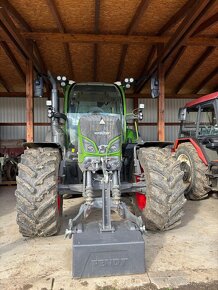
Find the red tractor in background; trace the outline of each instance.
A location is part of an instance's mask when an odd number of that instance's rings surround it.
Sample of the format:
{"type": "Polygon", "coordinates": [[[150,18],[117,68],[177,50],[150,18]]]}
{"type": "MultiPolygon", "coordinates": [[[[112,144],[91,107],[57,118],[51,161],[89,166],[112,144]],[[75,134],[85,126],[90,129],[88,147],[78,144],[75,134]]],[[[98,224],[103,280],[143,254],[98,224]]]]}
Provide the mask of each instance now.
{"type": "Polygon", "coordinates": [[[179,134],[179,138],[175,141],[174,150],[177,158],[181,163],[181,168],[184,172],[184,182],[187,183],[187,188],[185,193],[187,198],[193,200],[199,200],[205,198],[211,192],[214,197],[218,197],[218,185],[217,181],[218,175],[218,92],[216,92],[192,101],[186,104],[184,108],[180,108],[179,113],[179,119],[181,122],[179,134]]]}

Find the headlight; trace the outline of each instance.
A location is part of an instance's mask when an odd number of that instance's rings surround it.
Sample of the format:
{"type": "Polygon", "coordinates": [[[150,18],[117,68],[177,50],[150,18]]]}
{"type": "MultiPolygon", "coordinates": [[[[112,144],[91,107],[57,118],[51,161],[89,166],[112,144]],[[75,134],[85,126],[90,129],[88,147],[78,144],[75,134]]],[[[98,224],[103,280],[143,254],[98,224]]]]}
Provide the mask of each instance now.
{"type": "Polygon", "coordinates": [[[117,152],[120,150],[120,139],[117,139],[117,140],[113,142],[110,146],[108,150],[108,153],[112,153],[117,152]]]}
{"type": "Polygon", "coordinates": [[[96,153],[96,149],[93,143],[85,139],[83,139],[83,145],[86,152],[92,153],[96,153]]]}

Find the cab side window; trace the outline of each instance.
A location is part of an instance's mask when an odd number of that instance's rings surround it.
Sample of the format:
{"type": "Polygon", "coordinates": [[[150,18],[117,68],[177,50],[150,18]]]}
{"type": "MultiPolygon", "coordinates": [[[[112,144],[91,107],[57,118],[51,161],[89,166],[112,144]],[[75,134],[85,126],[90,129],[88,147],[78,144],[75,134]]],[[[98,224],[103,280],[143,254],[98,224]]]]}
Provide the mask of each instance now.
{"type": "Polygon", "coordinates": [[[198,131],[198,136],[218,135],[218,128],[217,123],[216,116],[213,104],[208,104],[206,105],[201,107],[200,112],[199,133],[198,131]]]}

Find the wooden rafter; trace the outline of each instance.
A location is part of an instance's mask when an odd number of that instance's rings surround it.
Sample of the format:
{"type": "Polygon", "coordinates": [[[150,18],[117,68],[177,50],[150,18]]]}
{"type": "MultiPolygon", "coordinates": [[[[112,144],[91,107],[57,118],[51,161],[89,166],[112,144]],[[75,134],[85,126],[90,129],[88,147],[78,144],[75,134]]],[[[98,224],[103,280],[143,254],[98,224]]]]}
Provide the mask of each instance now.
{"type": "Polygon", "coordinates": [[[156,46],[152,46],[152,47],[149,53],[146,61],[140,75],[146,75],[146,74],[149,69],[151,65],[152,67],[152,62],[156,54],[157,47],[156,46]]]}
{"type": "Polygon", "coordinates": [[[4,5],[9,14],[12,18],[20,27],[26,31],[31,31],[31,27],[29,25],[22,16],[18,12],[10,2],[11,1],[5,0],[4,1],[4,5]]]}
{"type": "Polygon", "coordinates": [[[11,89],[6,81],[2,76],[1,74],[0,76],[0,84],[5,88],[8,93],[9,91],[10,93],[11,89]]]}
{"type": "Polygon", "coordinates": [[[26,56],[23,51],[19,46],[16,41],[12,36],[2,21],[0,19],[0,25],[2,29],[1,32],[1,38],[0,40],[2,41],[6,41],[4,42],[10,43],[14,50],[15,50],[21,55],[25,62],[26,60],[26,56]]]}
{"type": "MultiPolygon", "coordinates": [[[[194,2],[193,0],[189,0],[173,15],[172,16],[158,32],[157,35],[162,35],[165,33],[178,23],[185,15],[188,9],[190,9],[194,2]]],[[[156,46],[152,46],[152,47],[148,55],[143,69],[140,74],[141,78],[144,75],[146,75],[148,71],[149,71],[153,60],[156,52],[156,46]]]]}
{"type": "Polygon", "coordinates": [[[198,69],[207,59],[214,51],[216,49],[213,47],[208,47],[200,56],[188,71],[183,77],[177,86],[175,91],[178,93],[188,81],[192,76],[198,69]]]}
{"type": "MultiPolygon", "coordinates": [[[[93,71],[94,81],[97,81],[98,79],[98,71],[99,53],[99,48],[98,44],[95,43],[94,46],[94,56],[93,67],[93,71]]],[[[95,34],[99,34],[99,29],[100,11],[100,0],[95,0],[95,25],[94,30],[95,34]]]]}
{"type": "MultiPolygon", "coordinates": [[[[60,33],[65,33],[65,29],[61,18],[54,1],[52,0],[47,0],[47,3],[50,10],[57,26],[60,33]]],[[[69,44],[65,43],[63,44],[65,53],[66,61],[68,68],[69,76],[72,78],[74,78],[73,66],[72,63],[70,49],[69,44]]]]}
{"type": "Polygon", "coordinates": [[[6,28],[7,29],[6,33],[9,33],[11,37],[11,38],[15,40],[15,42],[23,52],[27,58],[32,60],[34,66],[38,72],[41,72],[41,68],[38,61],[33,54],[30,48],[28,43],[19,32],[18,30],[11,19],[8,15],[6,10],[5,9],[4,5],[4,1],[0,1],[0,19],[6,28]]]}
{"type": "MultiPolygon", "coordinates": [[[[169,75],[172,71],[181,58],[185,51],[186,47],[182,46],[177,52],[174,58],[175,59],[172,59],[171,63],[165,73],[165,79],[167,79],[169,75]]],[[[201,32],[207,28],[211,26],[218,21],[218,13],[215,14],[205,21],[200,25],[199,26],[194,32],[192,36],[194,36],[201,32]]],[[[191,1],[189,1],[185,4],[191,4],[191,1]]],[[[185,7],[185,10],[189,8],[190,7],[185,7]]]]}
{"type": "MultiPolygon", "coordinates": [[[[149,4],[150,0],[141,0],[140,4],[139,4],[133,17],[128,28],[127,29],[127,35],[132,35],[136,29],[139,23],[147,8],[149,4]]],[[[125,44],[122,48],[120,60],[118,71],[116,79],[119,80],[120,80],[124,67],[126,55],[127,55],[128,48],[128,44],[125,44]]]]}
{"type": "Polygon", "coordinates": [[[198,0],[200,1],[195,1],[192,7],[187,13],[183,20],[170,39],[166,45],[161,55],[156,61],[149,72],[148,72],[147,76],[142,76],[139,80],[136,85],[136,92],[140,92],[146,83],[157,69],[160,62],[165,63],[171,55],[182,46],[193,33],[201,21],[202,18],[215,3],[215,0],[198,0]]]}
{"type": "Polygon", "coordinates": [[[200,33],[206,29],[210,27],[216,23],[218,22],[218,12],[217,12],[206,20],[200,25],[199,26],[194,32],[193,35],[199,34],[200,33]]]}
{"type": "MultiPolygon", "coordinates": [[[[28,32],[31,32],[32,30],[30,26],[22,16],[8,0],[7,0],[0,1],[0,5],[1,4],[3,3],[4,7],[5,8],[7,12],[18,25],[20,28],[28,32]]],[[[36,42],[31,43],[34,45],[35,51],[37,51],[36,58],[40,64],[43,73],[47,73],[47,69],[44,61],[43,60],[37,45],[36,42]]]]}
{"type": "Polygon", "coordinates": [[[194,94],[197,94],[206,84],[216,76],[218,76],[218,67],[216,67],[210,74],[203,79],[194,91],[194,94]]]}
{"type": "MultiPolygon", "coordinates": [[[[196,29],[192,35],[192,36],[196,36],[197,34],[201,32],[207,28],[211,26],[218,21],[218,13],[215,14],[205,21],[196,29]]],[[[180,59],[184,53],[186,48],[183,45],[178,51],[175,57],[172,61],[165,73],[165,79],[167,79],[167,78],[180,59]]],[[[190,69],[190,78],[194,71],[195,67],[193,65],[193,70],[190,69]]],[[[213,52],[213,48],[211,46],[209,49],[209,55],[211,49],[213,52]]],[[[179,85],[178,84],[177,90],[179,89],[179,85]]],[[[183,79],[186,83],[185,77],[183,79]]],[[[206,54],[206,59],[207,57],[207,52],[206,54]]],[[[204,57],[204,54],[201,56],[204,57]]],[[[181,82],[182,84],[182,79],[181,82]]]]}
{"type": "Polygon", "coordinates": [[[7,55],[11,62],[14,66],[21,78],[21,79],[25,82],[26,79],[25,74],[23,70],[18,62],[10,48],[7,44],[6,42],[2,41],[1,40],[0,44],[5,52],[6,56],[7,55]]]}
{"type": "Polygon", "coordinates": [[[167,79],[169,75],[172,71],[173,69],[179,61],[184,53],[186,48],[187,47],[184,46],[180,47],[175,56],[172,60],[170,64],[166,70],[165,73],[165,80],[167,79]]]}

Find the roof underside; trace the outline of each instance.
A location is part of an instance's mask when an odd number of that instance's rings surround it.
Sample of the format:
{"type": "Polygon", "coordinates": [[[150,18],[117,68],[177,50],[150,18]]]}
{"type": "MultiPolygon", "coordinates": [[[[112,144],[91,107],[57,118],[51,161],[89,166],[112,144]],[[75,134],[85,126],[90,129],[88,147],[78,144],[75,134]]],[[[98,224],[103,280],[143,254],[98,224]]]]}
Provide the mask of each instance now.
{"type": "Polygon", "coordinates": [[[217,90],[218,76],[217,69],[218,47],[218,2],[214,0],[201,0],[197,1],[189,0],[118,0],[31,0],[12,0],[8,1],[0,0],[0,42],[0,92],[25,92],[25,62],[28,57],[33,57],[33,62],[37,71],[44,71],[49,70],[55,75],[64,75],[78,82],[89,82],[93,81],[110,82],[121,80],[125,77],[134,77],[137,81],[136,92],[149,92],[149,84],[147,79],[160,64],[164,64],[166,76],[165,88],[166,94],[192,94],[201,93],[206,94],[217,90]]]}

